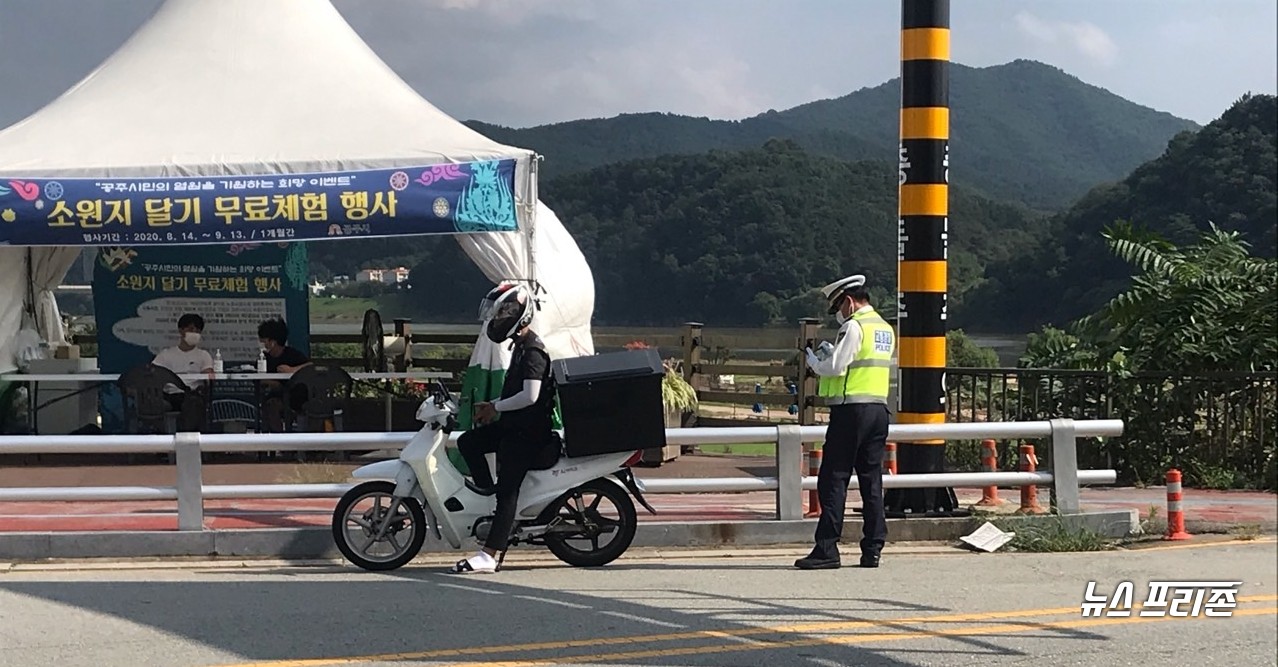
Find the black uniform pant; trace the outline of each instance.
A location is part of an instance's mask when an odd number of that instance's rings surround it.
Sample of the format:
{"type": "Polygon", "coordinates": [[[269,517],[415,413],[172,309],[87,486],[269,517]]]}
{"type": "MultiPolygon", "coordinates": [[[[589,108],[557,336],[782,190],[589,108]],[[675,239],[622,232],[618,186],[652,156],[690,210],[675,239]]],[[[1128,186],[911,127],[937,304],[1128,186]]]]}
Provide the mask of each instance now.
{"type": "Polygon", "coordinates": [[[844,404],[830,407],[830,420],[822,453],[822,462],[818,475],[818,493],[821,509],[815,533],[814,557],[833,558],[838,557],[838,544],[841,537],[848,488],[854,469],[857,475],[863,507],[863,535],[860,545],[862,555],[876,555],[880,553],[887,536],[882,483],[882,468],[889,423],[888,409],[885,404],[844,404]]]}
{"type": "Polygon", "coordinates": [[[519,490],[529,470],[547,469],[557,463],[559,456],[558,441],[550,429],[540,433],[500,421],[465,432],[458,439],[459,450],[465,460],[476,485],[488,488],[494,484],[485,454],[493,453],[497,455],[496,509],[485,546],[499,552],[506,550],[515,519],[519,490]]]}

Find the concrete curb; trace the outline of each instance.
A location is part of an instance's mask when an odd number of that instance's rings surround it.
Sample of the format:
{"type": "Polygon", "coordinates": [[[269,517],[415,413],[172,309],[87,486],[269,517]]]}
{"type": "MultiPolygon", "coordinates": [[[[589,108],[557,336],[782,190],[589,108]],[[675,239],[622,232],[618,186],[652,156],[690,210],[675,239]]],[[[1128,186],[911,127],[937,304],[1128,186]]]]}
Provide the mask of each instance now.
{"type": "MultiPolygon", "coordinates": [[[[16,532],[0,534],[0,560],[17,562],[56,559],[187,557],[233,557],[296,560],[332,559],[340,557],[328,527],[189,531],[16,532]]],[[[802,545],[812,541],[816,520],[784,521],[684,522],[674,523],[640,522],[633,546],[637,548],[802,545]]],[[[951,542],[969,533],[985,521],[984,517],[944,518],[888,519],[889,538],[892,543],[929,542],[951,542]]],[[[1084,527],[1111,538],[1126,537],[1140,532],[1137,510],[1121,510],[1057,517],[999,517],[1018,526],[1060,519],[1073,528],[1084,527]]],[[[860,538],[861,521],[849,515],[844,527],[844,541],[853,547],[860,538]]],[[[455,552],[450,546],[432,537],[425,540],[423,554],[455,552]]],[[[516,547],[513,551],[537,550],[541,547],[516,547]]]]}

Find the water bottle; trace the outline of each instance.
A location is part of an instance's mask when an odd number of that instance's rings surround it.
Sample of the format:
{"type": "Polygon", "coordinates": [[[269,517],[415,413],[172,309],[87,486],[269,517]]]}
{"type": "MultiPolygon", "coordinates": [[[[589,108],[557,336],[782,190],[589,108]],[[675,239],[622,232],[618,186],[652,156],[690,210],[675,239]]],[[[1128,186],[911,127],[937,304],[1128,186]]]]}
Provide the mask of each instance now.
{"type": "Polygon", "coordinates": [[[260,349],[259,352],[259,356],[257,362],[257,373],[267,373],[267,363],[265,355],[265,351],[260,349]]]}
{"type": "Polygon", "coordinates": [[[224,364],[220,349],[216,351],[213,361],[213,370],[215,374],[224,374],[224,364]]]}

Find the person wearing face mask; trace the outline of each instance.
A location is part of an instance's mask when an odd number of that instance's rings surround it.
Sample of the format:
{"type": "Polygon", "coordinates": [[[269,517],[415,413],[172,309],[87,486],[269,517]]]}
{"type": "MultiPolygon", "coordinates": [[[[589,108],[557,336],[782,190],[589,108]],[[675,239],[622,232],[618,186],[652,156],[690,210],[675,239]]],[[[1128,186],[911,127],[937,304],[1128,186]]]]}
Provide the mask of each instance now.
{"type": "MultiPolygon", "coordinates": [[[[213,358],[207,351],[199,347],[205,323],[202,317],[196,314],[189,313],[181,316],[177,323],[179,340],[177,345],[161,350],[152,361],[153,365],[165,368],[179,374],[213,373],[213,358]]],[[[179,427],[183,430],[198,430],[202,424],[204,401],[201,395],[205,384],[200,381],[187,381],[187,385],[192,388],[191,393],[171,384],[164,386],[165,395],[173,409],[182,413],[179,419],[179,427]]]]}
{"type": "Polygon", "coordinates": [[[830,415],[818,478],[818,494],[821,512],[815,531],[815,546],[808,556],[795,562],[799,569],[833,569],[841,566],[838,544],[841,538],[847,491],[853,471],[857,474],[863,507],[863,535],[860,545],[860,567],[878,567],[887,532],[882,485],[882,466],[889,424],[888,398],[892,358],[895,348],[895,332],[871,305],[864,275],[852,275],[823,287],[823,294],[829,301],[829,314],[836,314],[840,327],[832,352],[822,359],[809,347],[805,351],[808,366],[820,378],[818,395],[829,408],[830,415]]]}
{"type": "Polygon", "coordinates": [[[535,307],[529,290],[515,283],[503,283],[489,292],[480,307],[480,320],[487,321],[486,336],[497,345],[512,340],[511,359],[499,400],[475,404],[475,419],[481,426],[463,433],[458,439],[458,447],[474,479],[473,489],[482,494],[496,495],[496,509],[483,548],[472,557],[457,562],[452,569],[452,573],[492,573],[498,569],[498,555],[506,551],[513,526],[520,486],[529,471],[550,468],[560,459],[559,441],[553,427],[554,389],[549,356],[542,341],[530,327],[535,307]],[[495,485],[485,455],[496,452],[498,475],[495,485]]]}
{"type": "MultiPolygon", "coordinates": [[[[267,373],[293,373],[303,367],[311,365],[312,361],[301,351],[287,345],[289,334],[288,326],[283,320],[273,319],[261,323],[258,328],[259,344],[265,358],[267,373]]],[[[264,427],[270,432],[281,432],[285,430],[284,417],[284,390],[281,381],[263,381],[264,397],[262,409],[262,419],[264,427]]],[[[287,399],[294,413],[301,411],[307,399],[305,387],[295,386],[287,399]]]]}

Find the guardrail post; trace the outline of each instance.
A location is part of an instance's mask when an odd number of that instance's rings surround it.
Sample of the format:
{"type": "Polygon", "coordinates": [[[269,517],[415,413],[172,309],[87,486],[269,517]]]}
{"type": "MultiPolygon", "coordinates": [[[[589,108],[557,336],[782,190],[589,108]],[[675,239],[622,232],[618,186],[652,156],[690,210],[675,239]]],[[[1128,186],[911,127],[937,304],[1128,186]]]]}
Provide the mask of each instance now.
{"type": "Polygon", "coordinates": [[[175,453],[177,469],[176,486],[178,497],[178,528],[182,531],[199,531],[204,529],[204,521],[202,483],[202,456],[199,433],[178,433],[175,437],[175,453]]]}
{"type": "Polygon", "coordinates": [[[693,379],[698,373],[698,368],[701,364],[702,338],[702,324],[697,322],[687,322],[684,326],[684,332],[681,338],[681,345],[683,357],[683,379],[694,386],[693,379]]]}
{"type": "Polygon", "coordinates": [[[1055,505],[1061,514],[1074,514],[1080,512],[1080,494],[1079,490],[1076,430],[1073,419],[1054,419],[1050,421],[1052,433],[1052,468],[1055,505]]]}
{"type": "Polygon", "coordinates": [[[777,475],[778,479],[776,507],[778,520],[801,520],[803,516],[802,474],[803,448],[801,428],[797,425],[779,425],[777,429],[777,475]]]}
{"type": "MultiPolygon", "coordinates": [[[[796,391],[796,401],[798,409],[797,422],[802,425],[812,425],[817,423],[816,416],[816,400],[819,386],[817,377],[808,368],[806,360],[800,353],[797,364],[796,391]]],[[[816,344],[815,338],[819,335],[821,321],[814,318],[802,318],[800,322],[799,337],[796,346],[797,350],[802,350],[810,344],[816,344]]]]}

